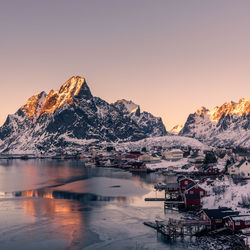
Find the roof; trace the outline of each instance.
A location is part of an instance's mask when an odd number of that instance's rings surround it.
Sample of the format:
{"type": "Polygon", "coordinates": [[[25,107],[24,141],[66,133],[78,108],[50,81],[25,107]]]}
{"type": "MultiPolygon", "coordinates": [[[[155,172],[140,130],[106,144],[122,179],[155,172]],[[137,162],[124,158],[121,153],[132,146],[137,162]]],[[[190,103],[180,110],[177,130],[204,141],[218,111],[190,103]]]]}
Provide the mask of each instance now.
{"type": "Polygon", "coordinates": [[[250,165],[250,161],[245,160],[241,160],[240,162],[235,164],[235,167],[239,168],[246,162],[248,162],[250,165]]]}
{"type": "Polygon", "coordinates": [[[166,183],[166,185],[163,185],[167,188],[179,188],[179,184],[177,183],[166,183]]]}
{"type": "Polygon", "coordinates": [[[185,176],[181,175],[177,177],[177,181],[179,181],[187,177],[185,176]]]}
{"type": "Polygon", "coordinates": [[[203,171],[204,170],[207,170],[213,166],[206,164],[202,166],[203,171]]]}
{"type": "Polygon", "coordinates": [[[188,190],[196,185],[198,183],[193,182],[191,183],[185,187],[185,190],[188,190]]]}
{"type": "Polygon", "coordinates": [[[221,219],[228,216],[233,215],[238,215],[239,213],[240,212],[235,212],[233,211],[229,208],[220,208],[218,209],[203,209],[202,211],[211,219],[221,219]]]}
{"type": "Polygon", "coordinates": [[[178,180],[177,178],[178,182],[179,182],[186,179],[191,180],[193,182],[194,182],[191,178],[185,177],[181,178],[178,180]]]}
{"type": "Polygon", "coordinates": [[[196,153],[191,155],[187,158],[193,158],[191,159],[196,158],[200,156],[196,153]]]}
{"type": "Polygon", "coordinates": [[[239,152],[238,155],[241,156],[246,156],[250,157],[250,152],[239,152]]]}
{"type": "Polygon", "coordinates": [[[200,199],[200,194],[184,194],[185,196],[185,198],[191,198],[196,199],[200,199]]]}
{"type": "Polygon", "coordinates": [[[231,215],[226,217],[230,217],[232,219],[230,220],[237,221],[250,221],[250,215],[231,215]]]}
{"type": "Polygon", "coordinates": [[[175,153],[179,152],[177,153],[182,153],[184,152],[180,149],[173,149],[169,151],[172,152],[177,152],[175,153]]]}

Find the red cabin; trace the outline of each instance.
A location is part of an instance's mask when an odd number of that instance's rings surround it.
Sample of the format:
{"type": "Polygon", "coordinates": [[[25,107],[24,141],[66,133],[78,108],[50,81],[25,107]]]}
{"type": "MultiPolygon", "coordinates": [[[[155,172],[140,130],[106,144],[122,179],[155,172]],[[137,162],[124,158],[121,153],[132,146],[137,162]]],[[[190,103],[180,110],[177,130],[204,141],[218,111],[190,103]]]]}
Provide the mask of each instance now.
{"type": "Polygon", "coordinates": [[[183,192],[184,192],[187,186],[191,184],[192,183],[193,183],[195,182],[191,179],[185,177],[179,180],[179,185],[182,193],[183,192]]]}
{"type": "Polygon", "coordinates": [[[200,196],[199,194],[184,194],[184,201],[185,205],[187,208],[199,206],[201,205],[200,196]]]}
{"type": "Polygon", "coordinates": [[[189,194],[191,195],[195,194],[196,195],[200,195],[200,198],[202,198],[206,196],[207,194],[206,190],[205,190],[202,188],[196,183],[191,183],[191,184],[187,186],[184,192],[185,194],[189,194]]]}
{"type": "Polygon", "coordinates": [[[125,155],[125,157],[123,158],[130,159],[136,159],[141,155],[139,154],[130,154],[132,153],[125,155]]]}
{"type": "Polygon", "coordinates": [[[209,222],[211,228],[213,229],[223,227],[225,224],[225,217],[233,215],[238,215],[239,213],[240,212],[235,212],[228,208],[220,208],[218,209],[203,209],[201,212],[201,219],[205,221],[209,222]]]}
{"type": "Polygon", "coordinates": [[[238,231],[246,228],[250,228],[250,215],[235,215],[237,216],[231,215],[233,216],[228,216],[224,218],[225,221],[225,225],[229,228],[234,231],[238,231]]]}

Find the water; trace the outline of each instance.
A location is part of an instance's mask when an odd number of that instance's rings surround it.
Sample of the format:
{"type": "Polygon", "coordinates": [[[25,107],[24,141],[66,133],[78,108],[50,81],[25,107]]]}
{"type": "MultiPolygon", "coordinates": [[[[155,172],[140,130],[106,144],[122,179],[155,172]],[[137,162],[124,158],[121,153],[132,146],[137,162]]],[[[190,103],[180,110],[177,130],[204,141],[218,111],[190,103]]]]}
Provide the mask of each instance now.
{"type": "Polygon", "coordinates": [[[190,242],[177,242],[173,243],[167,242],[152,229],[143,225],[143,221],[153,221],[157,218],[181,217],[178,212],[170,211],[164,214],[163,202],[145,202],[144,197],[162,197],[163,193],[153,191],[153,184],[162,180],[155,174],[133,174],[117,169],[95,168],[84,168],[80,161],[16,160],[0,160],[0,249],[47,249],[156,249],[172,249],[191,248],[190,242]]]}

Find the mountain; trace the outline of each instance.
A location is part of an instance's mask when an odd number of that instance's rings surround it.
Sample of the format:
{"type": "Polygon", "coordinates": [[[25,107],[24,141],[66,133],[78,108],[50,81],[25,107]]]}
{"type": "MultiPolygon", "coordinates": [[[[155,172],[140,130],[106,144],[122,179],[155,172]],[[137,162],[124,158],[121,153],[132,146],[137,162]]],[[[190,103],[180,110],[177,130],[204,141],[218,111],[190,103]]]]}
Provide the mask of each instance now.
{"type": "Polygon", "coordinates": [[[0,130],[0,152],[18,153],[39,152],[46,152],[63,149],[81,149],[83,145],[96,141],[120,142],[121,141],[134,141],[155,135],[165,135],[166,131],[164,126],[160,119],[146,112],[137,112],[132,114],[129,105],[123,111],[118,103],[110,104],[98,97],[93,96],[84,78],[78,76],[74,76],[64,83],[58,91],[51,90],[48,95],[44,92],[39,93],[29,98],[26,104],[21,107],[15,114],[9,115],[0,130]],[[152,128],[156,123],[158,128],[152,128]]]}
{"type": "Polygon", "coordinates": [[[235,146],[250,147],[250,99],[240,99],[238,103],[232,102],[225,103],[219,107],[218,106],[211,110],[204,107],[201,108],[194,113],[189,115],[187,120],[183,128],[178,135],[193,137],[207,143],[211,145],[228,146],[235,146]]]}
{"type": "Polygon", "coordinates": [[[182,125],[178,125],[174,126],[169,132],[172,134],[174,134],[178,135],[181,130],[182,130],[184,126],[182,125]]]}
{"type": "Polygon", "coordinates": [[[145,111],[141,112],[140,107],[140,106],[136,104],[131,101],[129,101],[122,99],[123,100],[119,100],[113,104],[116,108],[120,110],[123,114],[133,120],[140,128],[147,137],[158,136],[163,136],[167,134],[166,130],[161,118],[153,116],[153,115],[145,111]]]}

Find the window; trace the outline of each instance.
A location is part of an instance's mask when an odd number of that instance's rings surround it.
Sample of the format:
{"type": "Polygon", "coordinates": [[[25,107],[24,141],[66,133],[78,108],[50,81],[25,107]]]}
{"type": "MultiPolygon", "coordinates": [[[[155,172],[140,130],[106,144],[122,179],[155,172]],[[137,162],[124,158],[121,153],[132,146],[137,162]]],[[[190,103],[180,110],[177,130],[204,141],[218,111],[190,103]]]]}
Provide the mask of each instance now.
{"type": "Polygon", "coordinates": [[[185,181],[184,184],[187,185],[188,183],[188,181],[185,181]]]}
{"type": "Polygon", "coordinates": [[[203,191],[200,191],[200,194],[201,196],[205,194],[204,193],[203,191]]]}
{"type": "Polygon", "coordinates": [[[190,194],[194,194],[194,192],[192,191],[190,191],[190,194]]]}
{"type": "Polygon", "coordinates": [[[216,219],[216,223],[222,223],[222,220],[220,219],[216,219]]]}
{"type": "Polygon", "coordinates": [[[246,221],[245,224],[246,225],[250,225],[250,221],[246,221]]]}
{"type": "Polygon", "coordinates": [[[242,224],[239,222],[235,222],[236,227],[237,226],[240,226],[242,224]]]}

